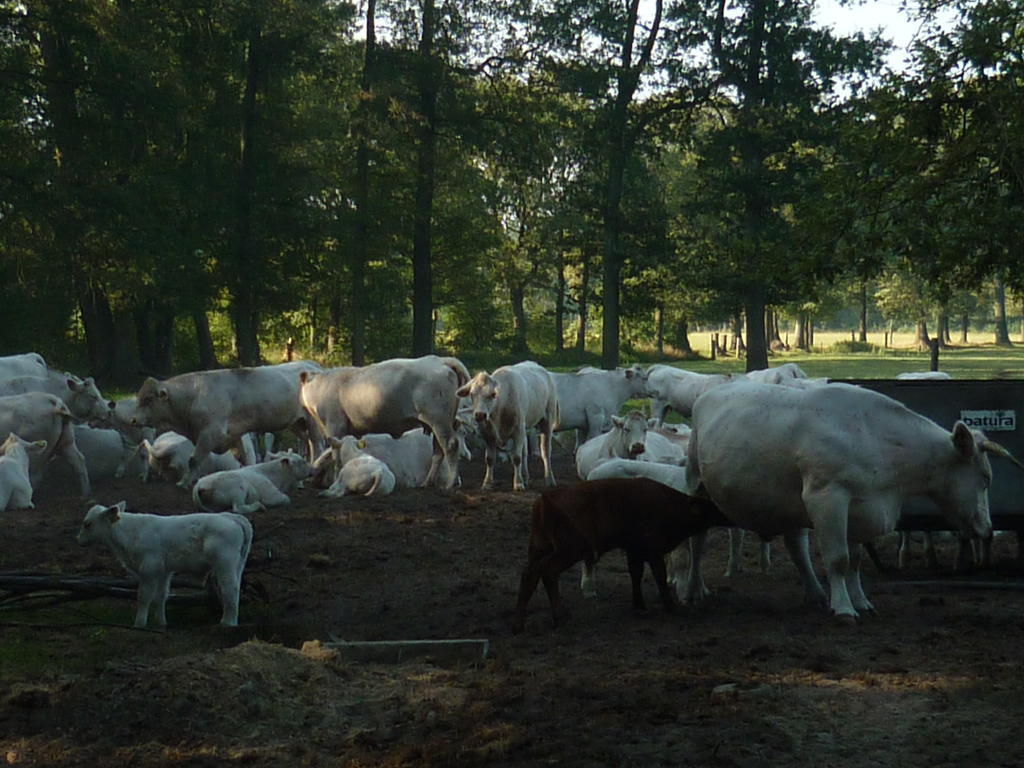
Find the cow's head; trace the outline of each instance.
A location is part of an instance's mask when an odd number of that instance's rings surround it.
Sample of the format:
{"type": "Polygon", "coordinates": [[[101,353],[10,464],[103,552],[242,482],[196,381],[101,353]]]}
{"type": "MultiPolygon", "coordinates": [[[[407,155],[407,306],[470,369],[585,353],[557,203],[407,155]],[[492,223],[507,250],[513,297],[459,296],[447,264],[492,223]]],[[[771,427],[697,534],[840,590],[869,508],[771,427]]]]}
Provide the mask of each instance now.
{"type": "Polygon", "coordinates": [[[475,422],[483,422],[488,420],[496,407],[500,393],[500,388],[498,382],[486,372],[480,372],[467,383],[457,390],[456,395],[461,398],[469,398],[473,417],[475,422]]]}
{"type": "Polygon", "coordinates": [[[65,384],[68,392],[63,398],[75,418],[92,422],[109,423],[113,406],[103,398],[92,377],[82,380],[71,374],[65,374],[65,384]]]}
{"type": "Polygon", "coordinates": [[[943,510],[950,522],[956,524],[966,536],[987,538],[992,532],[988,493],[993,474],[988,453],[1007,458],[1020,467],[1024,466],[1002,446],[990,440],[980,431],[970,429],[963,421],[957,421],[951,433],[954,457],[949,467],[942,469],[942,487],[934,499],[943,510]]]}
{"type": "Polygon", "coordinates": [[[641,398],[651,396],[648,386],[648,372],[639,365],[633,365],[623,370],[624,376],[630,386],[630,393],[635,397],[641,398]]]}
{"type": "Polygon", "coordinates": [[[80,545],[86,545],[96,541],[105,541],[110,534],[110,527],[117,523],[126,507],[126,502],[122,501],[108,508],[101,505],[95,505],[88,510],[76,538],[80,545]]]}
{"type": "Polygon", "coordinates": [[[620,457],[633,459],[644,452],[647,428],[647,422],[645,417],[641,412],[633,410],[624,418],[612,415],[612,429],[613,453],[620,457]]]}
{"type": "Polygon", "coordinates": [[[158,427],[172,423],[173,416],[170,393],[166,384],[148,376],[137,392],[135,406],[130,422],[132,426],[145,426],[158,427]]]}
{"type": "Polygon", "coordinates": [[[49,443],[45,440],[31,441],[27,441],[23,439],[12,431],[0,446],[0,457],[8,454],[19,449],[30,455],[37,455],[43,453],[46,449],[49,443]]]}

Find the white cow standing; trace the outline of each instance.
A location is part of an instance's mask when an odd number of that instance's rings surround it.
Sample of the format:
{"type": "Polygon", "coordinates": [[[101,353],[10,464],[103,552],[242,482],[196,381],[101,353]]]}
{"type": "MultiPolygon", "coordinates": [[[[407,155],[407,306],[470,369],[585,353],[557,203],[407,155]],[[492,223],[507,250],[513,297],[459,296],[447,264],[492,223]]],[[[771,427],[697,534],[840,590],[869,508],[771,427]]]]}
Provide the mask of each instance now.
{"type": "Polygon", "coordinates": [[[48,445],[45,440],[29,442],[12,432],[0,446],[0,511],[11,509],[34,509],[34,504],[32,500],[33,492],[29,474],[30,454],[42,454],[48,445]]]}
{"type": "Polygon", "coordinates": [[[361,436],[371,433],[389,434],[397,438],[409,429],[420,427],[432,434],[434,442],[431,466],[425,484],[436,482],[443,487],[451,488],[457,480],[460,442],[456,427],[458,399],[455,391],[469,380],[469,372],[457,358],[429,355],[415,359],[397,358],[362,367],[341,367],[301,377],[301,398],[303,406],[320,433],[317,454],[321,452],[327,437],[361,436]]]}
{"type": "Polygon", "coordinates": [[[135,627],[146,627],[151,606],[155,601],[157,625],[166,627],[166,603],[174,573],[204,577],[212,574],[222,605],[221,625],[237,626],[241,581],[253,538],[252,525],[242,515],[197,513],[174,516],[164,516],[126,512],[123,501],[111,507],[95,505],[87,512],[77,537],[78,544],[102,543],[112,551],[124,567],[139,579],[135,627]]]}
{"type": "Polygon", "coordinates": [[[0,382],[19,376],[32,376],[43,377],[47,375],[48,367],[43,357],[37,353],[26,353],[8,356],[0,356],[0,382]]]}
{"type": "Polygon", "coordinates": [[[74,418],[81,421],[89,421],[106,422],[109,418],[111,409],[109,401],[105,400],[91,377],[83,380],[72,374],[48,370],[44,376],[18,376],[0,382],[0,396],[5,396],[35,392],[44,392],[57,396],[63,400],[74,418]]]}
{"type": "Polygon", "coordinates": [[[573,373],[550,373],[555,383],[559,406],[559,431],[574,429],[581,435],[580,442],[592,439],[610,428],[611,417],[618,414],[627,400],[648,397],[647,374],[642,367],[635,365],[624,369],[602,370],[587,366],[573,373]]]}
{"type": "Polygon", "coordinates": [[[80,493],[84,498],[91,494],[91,486],[84,458],[76,446],[71,414],[66,404],[56,396],[40,392],[32,392],[24,394],[0,397],[0,439],[4,439],[13,432],[30,441],[43,440],[47,441],[47,449],[31,460],[30,475],[33,487],[38,488],[45,466],[53,456],[60,456],[68,462],[78,482],[80,493]]]}
{"type": "Polygon", "coordinates": [[[655,421],[655,426],[662,426],[669,408],[684,417],[690,417],[695,400],[707,390],[728,382],[733,378],[730,374],[703,374],[689,371],[662,364],[657,364],[649,367],[647,371],[647,387],[651,401],[651,414],[655,421]]]}
{"type": "MultiPolygon", "coordinates": [[[[860,577],[861,544],[895,529],[903,502],[913,496],[927,496],[937,504],[949,522],[969,536],[986,537],[991,531],[987,491],[992,475],[987,452],[1012,458],[1006,450],[958,421],[951,433],[889,397],[845,383],[805,389],[739,381],[707,391],[695,404],[688,461],[690,494],[701,484],[723,514],[741,526],[767,537],[782,534],[812,602],[828,602],[834,614],[851,620],[874,608],[863,592],[860,577]],[[811,566],[807,533],[812,527],[827,571],[831,595],[827,597],[811,566]]],[[[706,593],[700,571],[700,546],[696,548],[686,597],[692,601],[702,599],[706,593]]]]}
{"type": "Polygon", "coordinates": [[[195,453],[190,461],[189,484],[197,478],[199,468],[210,452],[223,452],[236,447],[242,449],[242,437],[251,432],[276,432],[290,429],[296,431],[301,439],[307,436],[306,417],[300,398],[300,374],[321,371],[320,365],[309,362],[293,362],[279,365],[197,372],[182,374],[163,381],[148,377],[138,391],[131,423],[135,426],[147,426],[162,430],[173,430],[195,442],[195,453]]]}
{"type": "Polygon", "coordinates": [[[551,437],[559,422],[559,404],[555,384],[549,372],[534,361],[524,361],[513,365],[500,367],[491,374],[482,371],[457,391],[458,397],[470,398],[474,418],[486,443],[484,489],[493,488],[493,468],[500,448],[512,443],[510,454],[514,473],[513,490],[525,490],[529,480],[527,430],[534,427],[538,430],[540,455],[543,463],[545,485],[555,485],[550,461],[551,437]]]}

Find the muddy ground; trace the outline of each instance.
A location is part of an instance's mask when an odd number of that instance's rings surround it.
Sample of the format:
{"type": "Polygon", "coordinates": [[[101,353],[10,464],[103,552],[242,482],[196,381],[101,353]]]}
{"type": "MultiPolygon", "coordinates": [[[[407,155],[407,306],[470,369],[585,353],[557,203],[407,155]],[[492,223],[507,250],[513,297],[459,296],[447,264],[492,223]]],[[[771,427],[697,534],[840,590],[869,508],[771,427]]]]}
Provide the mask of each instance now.
{"type": "MultiPolygon", "coordinates": [[[[612,552],[600,562],[598,599],[583,600],[573,570],[561,580],[572,614],[567,624],[552,630],[544,594],[535,595],[524,635],[514,636],[507,630],[526,547],[529,508],[538,490],[512,493],[508,466],[499,468],[497,491],[480,492],[481,466],[463,467],[464,487],[458,491],[404,490],[384,499],[325,500],[309,489],[296,493],[294,505],[252,516],[256,533],[239,630],[216,628],[219,614],[204,607],[170,607],[168,632],[131,630],[132,602],[105,597],[28,610],[0,602],[0,761],[24,766],[681,766],[905,766],[1022,765],[1024,593],[1009,588],[1018,574],[1012,537],[997,540],[995,570],[973,574],[989,583],[990,589],[906,584],[931,575],[920,558],[910,572],[884,576],[868,563],[864,582],[879,612],[855,627],[837,626],[827,615],[802,605],[802,590],[781,545],[768,574],[758,572],[755,546],[748,542],[745,573],[724,579],[725,537],[716,532],[709,546],[710,602],[669,616],[659,608],[649,574],[645,582],[650,611],[638,616],[631,607],[624,557],[612,552]],[[486,660],[434,653],[374,661],[338,656],[305,641],[485,638],[490,642],[486,660]]],[[[106,550],[80,548],[73,539],[86,507],[64,483],[39,490],[36,510],[4,513],[0,570],[120,577],[123,573],[106,550]]],[[[191,509],[185,490],[126,479],[96,483],[95,497],[105,504],[124,499],[136,510],[169,513],[191,509]]],[[[569,455],[557,456],[556,475],[565,482],[573,477],[569,455]]],[[[893,545],[879,547],[884,558],[894,559],[893,545]]],[[[939,555],[951,564],[951,543],[939,555]]]]}

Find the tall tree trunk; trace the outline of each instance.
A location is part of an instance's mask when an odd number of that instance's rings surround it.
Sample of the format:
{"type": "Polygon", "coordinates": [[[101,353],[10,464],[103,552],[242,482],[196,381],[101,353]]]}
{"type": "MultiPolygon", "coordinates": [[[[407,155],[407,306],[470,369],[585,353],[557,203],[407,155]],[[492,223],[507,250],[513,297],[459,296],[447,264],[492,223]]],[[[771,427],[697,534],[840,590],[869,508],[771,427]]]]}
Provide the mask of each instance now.
{"type": "Polygon", "coordinates": [[[235,270],[231,314],[234,326],[238,361],[245,366],[259,365],[261,357],[258,335],[258,313],[256,305],[256,283],[260,269],[257,247],[253,233],[253,199],[256,193],[256,147],[258,124],[258,94],[263,75],[262,31],[257,23],[249,34],[246,68],[246,82],[242,108],[241,153],[236,204],[236,223],[235,270]]]}
{"type": "Polygon", "coordinates": [[[746,360],[746,372],[768,368],[767,344],[765,342],[765,300],[762,290],[748,290],[745,302],[746,334],[747,341],[746,360]]]}
{"type": "Polygon", "coordinates": [[[1012,346],[1012,342],[1009,335],[1008,328],[1006,310],[1006,299],[1005,284],[1001,275],[997,275],[994,280],[995,294],[995,344],[998,346],[1012,346]]]}
{"type": "Polygon", "coordinates": [[[90,373],[101,386],[111,383],[114,377],[114,319],[106,293],[99,286],[91,286],[79,294],[79,307],[85,332],[90,373]]]}
{"type": "Polygon", "coordinates": [[[578,355],[583,356],[586,351],[586,337],[588,325],[589,295],[590,267],[591,262],[589,251],[589,247],[585,245],[581,250],[581,272],[580,285],[577,300],[579,320],[575,347],[578,355]]]}
{"type": "Polygon", "coordinates": [[[567,288],[564,253],[560,251],[558,255],[555,306],[554,353],[558,358],[564,354],[564,323],[567,288]]]}
{"type": "Polygon", "coordinates": [[[197,308],[192,311],[192,318],[196,334],[198,353],[198,366],[200,370],[210,370],[220,367],[217,359],[208,317],[205,311],[197,308]]]}
{"type": "Polygon", "coordinates": [[[376,0],[367,0],[365,23],[365,46],[360,98],[355,126],[357,133],[355,200],[356,211],[352,253],[351,283],[350,288],[352,364],[358,366],[364,365],[366,356],[366,267],[368,259],[370,212],[369,208],[370,188],[370,154],[369,150],[371,103],[373,93],[374,69],[376,55],[375,14],[376,0]]]}
{"type": "Polygon", "coordinates": [[[656,303],[655,310],[656,353],[660,357],[664,357],[664,305],[661,301],[656,303]]]}
{"type": "Polygon", "coordinates": [[[860,284],[859,299],[859,317],[858,340],[862,342],[867,342],[867,328],[868,306],[867,279],[862,279],[860,284]]]}
{"type": "Polygon", "coordinates": [[[510,299],[513,318],[514,338],[511,352],[518,355],[524,355],[529,353],[527,338],[527,318],[525,308],[525,289],[522,283],[513,283],[510,287],[510,299]]]}
{"type": "Polygon", "coordinates": [[[676,325],[675,332],[675,337],[672,345],[685,354],[692,354],[693,350],[688,335],[688,319],[685,313],[680,316],[676,325]]]}
{"type": "Polygon", "coordinates": [[[655,0],[654,16],[638,57],[634,58],[635,33],[639,20],[639,0],[630,0],[625,21],[625,32],[616,74],[616,93],[610,112],[607,130],[606,157],[607,171],[603,217],[605,234],[602,276],[603,297],[602,368],[613,369],[618,366],[620,351],[620,277],[624,256],[622,241],[623,221],[621,205],[626,165],[633,148],[634,139],[629,123],[629,106],[635,95],[643,69],[649,64],[654,44],[659,32],[663,4],[662,0],[655,0]]]}
{"type": "Polygon", "coordinates": [[[946,348],[948,341],[948,317],[944,308],[940,308],[936,317],[936,326],[937,332],[936,337],[940,348],[946,348]]]}
{"type": "Polygon", "coordinates": [[[961,315],[961,326],[960,345],[968,345],[968,338],[969,324],[970,316],[966,312],[961,315]]]}
{"type": "Polygon", "coordinates": [[[340,336],[342,316],[341,290],[340,286],[334,286],[331,290],[329,298],[328,315],[328,323],[326,345],[326,350],[329,355],[335,352],[340,342],[340,336]]]}
{"type": "Polygon", "coordinates": [[[435,0],[424,0],[421,36],[418,49],[420,70],[419,77],[420,126],[418,132],[417,163],[412,253],[413,269],[413,355],[420,356],[434,352],[433,328],[432,233],[432,212],[435,182],[436,150],[438,69],[434,52],[435,0]]]}
{"type": "Polygon", "coordinates": [[[918,348],[922,350],[930,350],[930,338],[927,329],[927,323],[926,319],[922,318],[916,322],[916,332],[915,334],[918,348]]]}
{"type": "Polygon", "coordinates": [[[155,307],[152,319],[152,360],[153,370],[163,377],[173,370],[173,349],[175,314],[174,309],[169,305],[158,303],[155,307]]]}

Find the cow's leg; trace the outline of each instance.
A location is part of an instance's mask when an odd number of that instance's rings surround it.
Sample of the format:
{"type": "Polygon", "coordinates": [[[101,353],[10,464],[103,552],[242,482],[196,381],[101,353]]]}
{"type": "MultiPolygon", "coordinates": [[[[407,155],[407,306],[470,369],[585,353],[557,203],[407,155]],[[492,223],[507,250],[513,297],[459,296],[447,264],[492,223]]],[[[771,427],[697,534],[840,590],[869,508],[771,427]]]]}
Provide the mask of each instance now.
{"type": "Polygon", "coordinates": [[[527,438],[525,430],[525,426],[520,425],[513,438],[513,443],[511,453],[511,459],[513,466],[513,490],[519,491],[526,490],[526,482],[524,476],[524,466],[526,462],[527,450],[527,438]]]}
{"type": "Polygon", "coordinates": [[[169,596],[173,573],[168,572],[161,574],[157,581],[157,592],[155,596],[156,606],[156,615],[158,627],[167,627],[166,608],[167,600],[169,596]]]}
{"type": "Polygon", "coordinates": [[[683,548],[692,546],[688,540],[681,543],[666,556],[667,570],[667,583],[671,585],[675,588],[677,597],[683,593],[685,580],[683,563],[684,561],[683,548]]]}
{"type": "Polygon", "coordinates": [[[897,565],[899,569],[904,569],[910,564],[911,552],[911,531],[899,530],[898,535],[897,565]]]}
{"type": "Polygon", "coordinates": [[[91,485],[84,457],[75,443],[73,429],[70,420],[64,418],[62,427],[55,453],[61,455],[70,465],[78,482],[80,494],[84,499],[91,495],[91,485]]]}
{"type": "Polygon", "coordinates": [[[859,612],[872,614],[876,612],[874,607],[864,594],[861,579],[862,548],[858,542],[848,542],[850,567],[846,580],[847,589],[854,607],[859,612]]]}
{"type": "Polygon", "coordinates": [[[539,426],[539,445],[541,457],[544,469],[544,481],[546,486],[552,486],[556,484],[551,465],[552,433],[552,425],[550,421],[544,419],[539,426]]]}
{"type": "Polygon", "coordinates": [[[770,541],[761,540],[759,547],[759,565],[761,573],[764,574],[770,570],[771,562],[771,545],[770,541]]]}
{"type": "MultiPolygon", "coordinates": [[[[679,596],[681,601],[693,604],[703,602],[711,593],[704,581],[702,567],[702,557],[707,535],[706,531],[694,534],[689,540],[690,552],[689,568],[685,592],[679,596]]],[[[679,583],[677,582],[677,595],[679,591],[679,583]]]]}
{"type": "Polygon", "coordinates": [[[723,576],[730,578],[742,570],[742,548],[745,536],[745,530],[741,528],[728,528],[729,546],[729,552],[726,570],[723,576]]]}
{"type": "Polygon", "coordinates": [[[536,589],[541,577],[541,562],[531,557],[529,563],[522,573],[515,611],[512,623],[512,631],[517,634],[523,630],[525,622],[526,609],[530,600],[536,589]]]}
{"type": "Polygon", "coordinates": [[[238,618],[240,583],[239,572],[231,562],[220,561],[216,567],[214,573],[222,607],[222,616],[220,624],[224,626],[237,626],[238,618]]]}
{"type": "Polygon", "coordinates": [[[497,455],[497,446],[495,441],[488,440],[486,445],[485,454],[485,472],[481,488],[487,490],[493,488],[493,470],[497,455]]]}
{"type": "Polygon", "coordinates": [[[815,573],[811,562],[809,546],[809,529],[801,528],[784,534],[784,541],[788,552],[804,583],[805,589],[805,599],[810,605],[828,606],[828,597],[815,573]]]}
{"type": "Polygon", "coordinates": [[[191,487],[199,478],[198,469],[213,450],[215,446],[224,444],[227,434],[226,430],[214,431],[202,431],[196,442],[193,454],[189,460],[188,470],[183,479],[185,483],[183,487],[191,487]]]}
{"type": "Polygon", "coordinates": [[[642,592],[642,580],[644,568],[644,559],[640,554],[631,550],[627,550],[627,565],[631,581],[633,607],[637,610],[645,610],[646,606],[642,592]]]}
{"type": "Polygon", "coordinates": [[[664,557],[655,553],[648,558],[648,562],[658,590],[660,598],[666,611],[673,612],[677,606],[674,593],[668,588],[666,565],[664,557]]]}
{"type": "Polygon", "coordinates": [[[137,593],[136,613],[134,625],[137,628],[146,628],[150,608],[157,596],[161,587],[159,575],[149,574],[140,572],[137,593]]]}
{"type": "Polygon", "coordinates": [[[595,584],[596,568],[596,564],[588,564],[584,562],[581,568],[580,586],[582,594],[586,598],[593,598],[597,596],[595,584]]]}
{"type": "Polygon", "coordinates": [[[651,412],[651,416],[655,421],[655,425],[658,429],[663,426],[665,417],[670,407],[668,401],[655,397],[650,398],[651,412]]]}
{"type": "Polygon", "coordinates": [[[849,496],[841,490],[827,486],[820,489],[804,490],[803,499],[813,524],[818,545],[826,570],[830,592],[830,604],[833,614],[840,618],[856,619],[858,614],[853,605],[847,586],[847,580],[851,567],[851,556],[848,541],[848,522],[849,496]]]}

